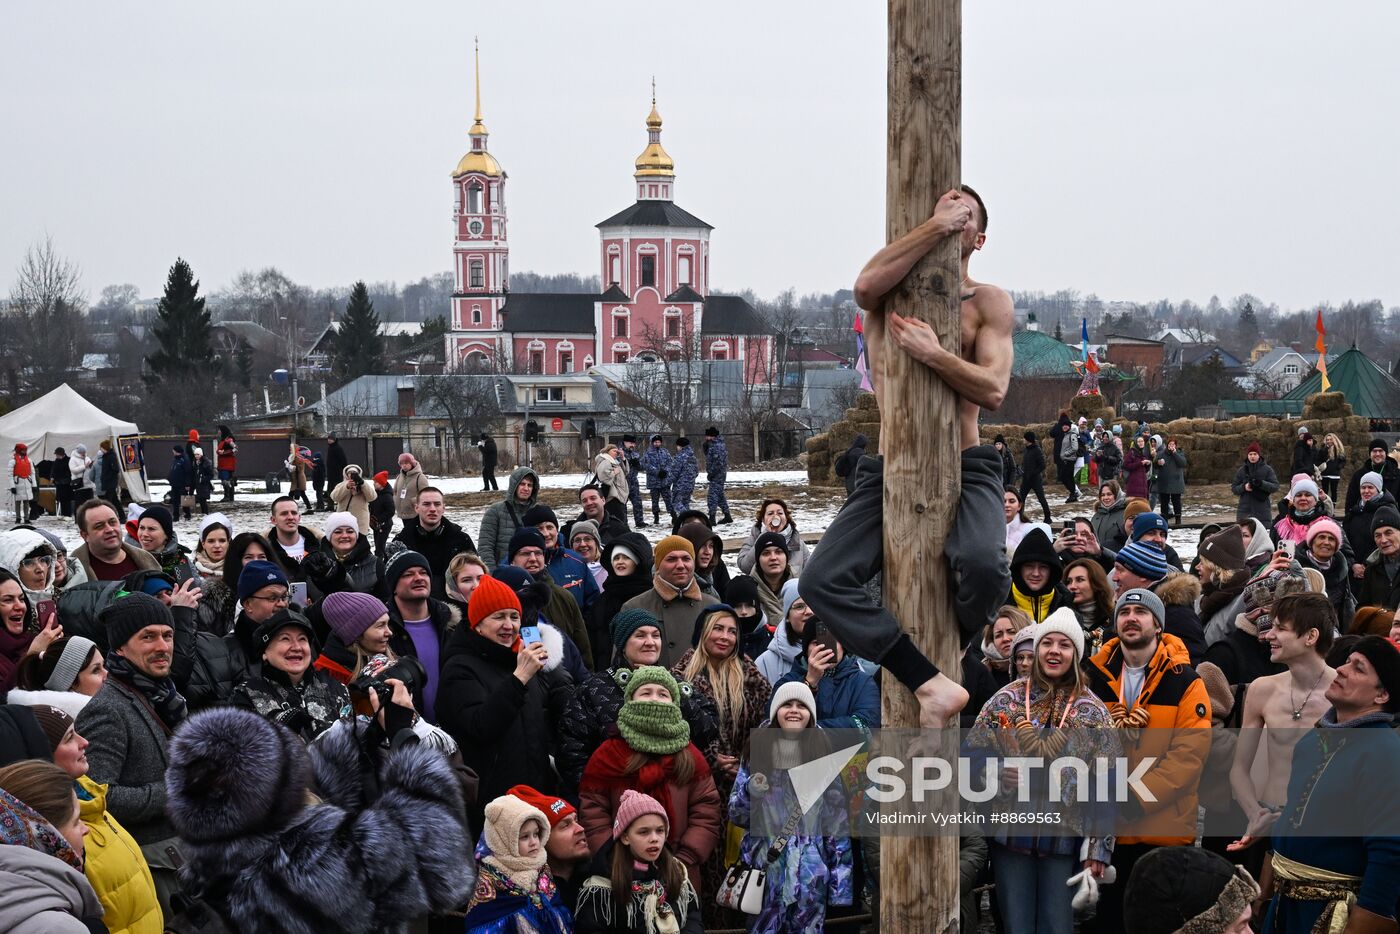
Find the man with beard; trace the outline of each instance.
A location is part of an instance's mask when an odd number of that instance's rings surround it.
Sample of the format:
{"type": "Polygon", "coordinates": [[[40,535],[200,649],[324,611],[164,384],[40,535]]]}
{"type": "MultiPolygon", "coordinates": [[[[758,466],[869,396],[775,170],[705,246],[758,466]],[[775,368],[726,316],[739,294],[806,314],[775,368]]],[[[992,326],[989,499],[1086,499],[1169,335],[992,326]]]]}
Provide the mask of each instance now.
{"type": "Polygon", "coordinates": [[[699,583],[695,573],[695,548],[689,540],[678,535],[671,535],[661,540],[653,549],[654,584],[651,589],[627,602],[623,609],[642,609],[660,619],[664,645],[658,664],[669,669],[676,663],[689,647],[697,615],[704,606],[721,602],[719,596],[699,583]]]}
{"type": "MultiPolygon", "coordinates": [[[[1161,600],[1149,590],[1134,587],[1119,595],[1115,608],[1115,635],[1087,663],[1088,685],[1109,709],[1114,725],[1120,729],[1131,775],[1146,758],[1155,757],[1152,765],[1140,772],[1139,780],[1155,800],[1140,799],[1129,785],[1128,801],[1118,803],[1117,843],[1112,860],[1120,876],[1131,876],[1133,866],[1148,852],[1159,846],[1191,845],[1196,838],[1197,792],[1202,769],[1210,746],[1210,702],[1203,683],[1191,666],[1186,648],[1179,638],[1164,632],[1165,610],[1161,600]]],[[[1122,931],[1123,885],[1104,886],[1095,918],[1082,927],[1087,934],[1122,931]]]]}
{"type": "Polygon", "coordinates": [[[170,917],[172,896],[180,890],[177,871],[182,862],[176,833],[167,818],[165,774],[169,764],[167,742],[186,714],[186,703],[170,676],[175,632],[170,610],[153,596],[135,592],[116,599],[101,612],[110,650],[106,660],[109,676],[104,685],[78,715],[74,730],[88,740],[89,777],[107,787],[106,806],[138,843],[151,871],[163,912],[170,917]]]}
{"type": "Polygon", "coordinates": [[[416,656],[427,675],[422,694],[422,713],[429,722],[436,723],[435,702],[440,681],[442,650],[450,633],[461,621],[461,613],[450,604],[431,597],[432,569],[424,555],[405,550],[388,563],[385,574],[385,588],[391,598],[388,604],[390,624],[394,634],[391,646],[397,654],[416,656]]]}

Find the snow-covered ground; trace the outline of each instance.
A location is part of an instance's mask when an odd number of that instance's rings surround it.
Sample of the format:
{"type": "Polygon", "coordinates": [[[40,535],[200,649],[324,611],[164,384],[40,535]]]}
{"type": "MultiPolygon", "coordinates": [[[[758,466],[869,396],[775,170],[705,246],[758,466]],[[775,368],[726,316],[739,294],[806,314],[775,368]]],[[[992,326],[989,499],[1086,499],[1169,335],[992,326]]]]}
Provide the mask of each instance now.
{"type": "MultiPolygon", "coordinates": [[[[728,541],[743,540],[751,529],[759,504],[767,495],[785,499],[796,518],[796,525],[804,533],[823,533],[844,503],[844,490],[810,486],[805,471],[796,470],[729,472],[726,490],[735,522],[718,528],[728,541]]],[[[265,492],[246,480],[234,504],[211,503],[211,507],[226,513],[238,532],[253,529],[265,531],[270,524],[270,504],[279,494],[265,492]]],[[[488,504],[469,506],[448,506],[448,516],[475,537],[488,504]]],[[[480,476],[463,477],[432,477],[433,483],[449,494],[482,493],[480,476]]],[[[71,550],[82,543],[73,521],[47,516],[37,523],[61,536],[71,550]]],[[[1195,528],[1172,529],[1169,541],[1185,561],[1195,556],[1198,532],[1195,528]]],[[[574,491],[585,481],[582,473],[544,474],[540,480],[545,491],[574,491]]],[[[1066,505],[1052,498],[1052,513],[1056,524],[1070,517],[1090,514],[1093,506],[1082,503],[1066,505]]],[[[177,520],[175,528],[181,542],[193,547],[201,520],[197,514],[193,520],[177,520]]],[[[1187,503],[1184,510],[1188,522],[1221,511],[1218,503],[1187,503]]],[[[638,529],[652,542],[658,541],[671,530],[663,512],[663,525],[638,529]]],[[[691,506],[706,509],[707,482],[698,480],[691,506]]],[[[572,505],[555,507],[562,523],[577,516],[578,509],[572,505]]],[[[165,483],[152,483],[154,497],[165,495],[165,483]]],[[[315,528],[323,513],[306,517],[305,524],[315,528]]],[[[643,490],[647,520],[650,524],[650,495],[643,490]]],[[[1033,518],[1041,515],[1038,505],[1028,510],[1033,518]]],[[[497,475],[502,487],[506,482],[508,472],[497,475]]],[[[1002,530],[988,529],[990,535],[1002,530]]],[[[731,566],[735,555],[729,554],[731,566]]]]}

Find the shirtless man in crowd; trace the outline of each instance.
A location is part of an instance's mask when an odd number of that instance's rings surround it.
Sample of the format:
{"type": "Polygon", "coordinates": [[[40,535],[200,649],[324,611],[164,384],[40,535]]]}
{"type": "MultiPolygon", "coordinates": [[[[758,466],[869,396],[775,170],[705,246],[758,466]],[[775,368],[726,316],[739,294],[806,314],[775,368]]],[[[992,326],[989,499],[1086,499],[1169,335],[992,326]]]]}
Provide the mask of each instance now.
{"type": "MultiPolygon", "coordinates": [[[[956,615],[964,644],[990,623],[1011,582],[1003,537],[988,532],[1002,527],[1002,461],[994,447],[980,444],[978,418],[981,409],[996,410],[1006,397],[1012,364],[1013,302],[1003,289],[968,277],[969,260],[986,241],[987,213],[980,195],[965,185],[940,197],[932,217],[876,254],[864,267],[855,284],[855,300],[867,312],[864,328],[870,371],[878,403],[884,409],[884,363],[888,337],[898,349],[932,369],[958,396],[962,483],[956,519],[945,547],[956,583],[956,615]],[[948,351],[926,322],[883,311],[884,299],[925,255],[948,236],[959,236],[961,248],[961,353],[948,351]]],[[[883,567],[883,461],[869,454],[858,461],[854,491],[812,555],[798,582],[802,597],[852,653],[880,663],[913,692],[920,705],[920,726],[932,729],[940,728],[966,704],[969,694],[922,654],[890,613],[872,602],[863,586],[883,567]]]]}
{"type": "Polygon", "coordinates": [[[1272,611],[1273,625],[1262,638],[1270,647],[1270,661],[1286,665],[1288,671],[1256,679],[1250,684],[1245,699],[1241,732],[1231,773],[1231,788],[1249,823],[1244,839],[1229,846],[1230,850],[1243,849],[1268,832],[1286,802],[1294,747],[1332,706],[1324,696],[1337,672],[1324,662],[1333,640],[1336,615],[1325,593],[1296,593],[1279,598],[1272,611]],[[1251,774],[1262,743],[1265,757],[1263,786],[1257,788],[1251,774]]]}

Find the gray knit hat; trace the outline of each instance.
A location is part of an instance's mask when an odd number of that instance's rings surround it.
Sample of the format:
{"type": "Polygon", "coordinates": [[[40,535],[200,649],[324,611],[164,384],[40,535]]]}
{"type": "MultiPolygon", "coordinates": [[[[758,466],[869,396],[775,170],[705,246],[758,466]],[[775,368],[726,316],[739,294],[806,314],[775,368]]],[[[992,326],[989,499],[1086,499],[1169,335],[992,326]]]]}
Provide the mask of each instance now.
{"type": "Polygon", "coordinates": [[[1119,614],[1126,605],[1142,605],[1152,614],[1160,628],[1165,626],[1165,608],[1159,597],[1151,591],[1143,588],[1133,588],[1120,595],[1115,603],[1114,614],[1115,623],[1119,614]]]}

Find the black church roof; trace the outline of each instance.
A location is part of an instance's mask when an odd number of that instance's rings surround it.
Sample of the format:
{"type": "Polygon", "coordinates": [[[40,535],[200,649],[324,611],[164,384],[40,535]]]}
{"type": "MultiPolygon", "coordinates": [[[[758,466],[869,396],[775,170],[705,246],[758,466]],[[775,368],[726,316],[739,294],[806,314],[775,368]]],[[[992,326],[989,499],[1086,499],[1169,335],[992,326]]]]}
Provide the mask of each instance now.
{"type": "Polygon", "coordinates": [[[669,201],[648,200],[639,202],[594,226],[599,228],[618,226],[649,226],[714,229],[710,225],[669,201]]]}

